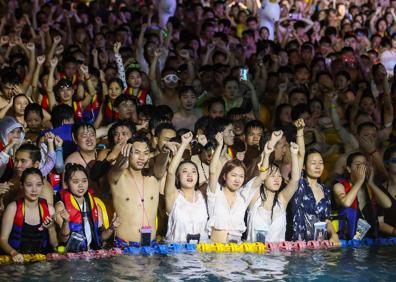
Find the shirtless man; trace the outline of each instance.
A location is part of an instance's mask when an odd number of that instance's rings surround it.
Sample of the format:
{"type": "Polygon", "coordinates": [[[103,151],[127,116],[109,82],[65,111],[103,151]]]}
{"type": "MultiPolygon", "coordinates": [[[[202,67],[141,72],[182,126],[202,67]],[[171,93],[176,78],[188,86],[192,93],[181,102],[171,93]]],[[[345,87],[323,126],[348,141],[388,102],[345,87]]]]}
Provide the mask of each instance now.
{"type": "Polygon", "coordinates": [[[174,115],[172,122],[176,129],[177,130],[182,128],[186,128],[192,131],[194,130],[194,126],[196,121],[203,115],[200,110],[196,108],[196,103],[197,99],[196,94],[193,88],[186,86],[181,89],[179,93],[180,106],[179,109],[174,115]]]}
{"type": "Polygon", "coordinates": [[[92,124],[84,123],[73,126],[73,138],[74,142],[78,145],[78,150],[67,157],[65,161],[65,165],[68,163],[75,163],[83,165],[86,169],[90,162],[96,160],[96,133],[95,129],[92,124]]]}
{"type": "Polygon", "coordinates": [[[146,246],[148,239],[152,244],[156,236],[156,220],[160,188],[160,178],[165,174],[166,165],[158,164],[164,168],[159,170],[154,170],[156,176],[149,176],[142,172],[149,159],[150,155],[149,140],[144,136],[135,135],[121,148],[121,153],[116,162],[107,175],[113,197],[113,204],[121,223],[117,230],[116,245],[120,247],[125,246],[140,246],[143,240],[146,246]]]}

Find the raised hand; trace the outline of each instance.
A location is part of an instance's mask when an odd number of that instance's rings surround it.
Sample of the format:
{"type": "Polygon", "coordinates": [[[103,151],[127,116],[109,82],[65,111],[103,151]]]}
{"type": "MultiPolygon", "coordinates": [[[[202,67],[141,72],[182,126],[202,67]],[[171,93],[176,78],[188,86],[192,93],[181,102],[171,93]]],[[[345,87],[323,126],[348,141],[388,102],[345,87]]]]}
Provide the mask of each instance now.
{"type": "Polygon", "coordinates": [[[278,143],[281,140],[283,136],[283,131],[281,130],[277,130],[279,131],[273,131],[271,135],[270,141],[272,144],[272,146],[275,146],[277,142],[278,143]]]}
{"type": "Polygon", "coordinates": [[[55,140],[55,135],[51,132],[47,132],[45,135],[45,137],[48,143],[53,143],[55,140]]]}
{"type": "Polygon", "coordinates": [[[193,136],[193,135],[191,131],[188,132],[182,135],[181,140],[183,145],[187,145],[190,144],[191,140],[192,142],[193,136]]]}
{"type": "Polygon", "coordinates": [[[81,64],[80,67],[80,69],[82,73],[85,77],[88,77],[89,75],[89,69],[87,65],[81,64]]]}
{"type": "Polygon", "coordinates": [[[93,57],[98,57],[98,51],[95,47],[94,49],[92,49],[91,53],[93,57]]]}
{"type": "Polygon", "coordinates": [[[58,35],[54,37],[53,42],[56,46],[57,45],[61,42],[62,37],[61,39],[61,36],[58,35]]]}
{"type": "Polygon", "coordinates": [[[30,42],[26,44],[26,48],[30,51],[31,51],[31,52],[35,50],[35,44],[32,42],[30,42]]]}
{"type": "Polygon", "coordinates": [[[62,54],[64,50],[64,46],[62,45],[58,45],[55,50],[55,54],[57,55],[61,55],[62,54]]]}
{"type": "Polygon", "coordinates": [[[297,144],[293,142],[290,142],[290,151],[292,155],[297,155],[298,153],[299,148],[297,144]]]}
{"type": "Polygon", "coordinates": [[[121,47],[121,42],[115,42],[113,46],[113,50],[115,54],[119,54],[119,51],[121,47]]]}
{"type": "Polygon", "coordinates": [[[222,132],[218,132],[215,136],[215,140],[217,141],[217,146],[223,146],[224,138],[223,139],[223,134],[222,132]]]}
{"type": "Polygon", "coordinates": [[[272,143],[270,141],[266,142],[266,143],[264,147],[264,154],[269,155],[274,151],[274,147],[272,143]]]}
{"type": "Polygon", "coordinates": [[[159,48],[155,50],[154,53],[155,57],[157,57],[157,58],[161,56],[163,52],[162,53],[162,49],[159,48]]]}
{"type": "Polygon", "coordinates": [[[63,143],[63,139],[59,136],[55,136],[54,143],[56,147],[62,147],[63,143]]]}
{"type": "Polygon", "coordinates": [[[165,150],[169,151],[173,156],[177,153],[178,147],[179,149],[180,144],[176,142],[167,142],[165,145],[165,150]]]}
{"type": "Polygon", "coordinates": [[[37,64],[39,65],[43,65],[46,59],[45,55],[41,55],[39,56],[38,56],[36,60],[37,60],[37,64]]]}
{"type": "Polygon", "coordinates": [[[52,68],[56,68],[56,67],[58,63],[58,59],[59,58],[55,57],[51,59],[50,62],[50,67],[52,68]]]}
{"type": "Polygon", "coordinates": [[[129,158],[132,148],[133,145],[131,144],[125,144],[121,149],[121,153],[122,157],[127,158],[129,158]]]}
{"type": "Polygon", "coordinates": [[[294,123],[294,124],[298,131],[299,130],[303,130],[305,126],[305,122],[303,118],[301,118],[297,120],[294,123]]]}

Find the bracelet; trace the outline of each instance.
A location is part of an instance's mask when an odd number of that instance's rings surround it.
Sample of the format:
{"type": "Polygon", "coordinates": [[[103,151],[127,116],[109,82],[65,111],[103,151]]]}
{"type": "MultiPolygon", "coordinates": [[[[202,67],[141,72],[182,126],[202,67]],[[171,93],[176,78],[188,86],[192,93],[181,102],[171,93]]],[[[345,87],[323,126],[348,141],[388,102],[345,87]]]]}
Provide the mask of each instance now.
{"type": "Polygon", "coordinates": [[[70,233],[70,232],[66,234],[61,233],[61,236],[65,237],[69,237],[70,233]]]}
{"type": "Polygon", "coordinates": [[[19,254],[18,253],[16,250],[12,250],[10,253],[10,256],[13,257],[19,254]]]}
{"type": "Polygon", "coordinates": [[[268,171],[269,170],[268,166],[267,168],[260,168],[260,172],[264,173],[268,171]]]}
{"type": "Polygon", "coordinates": [[[91,77],[89,75],[88,78],[84,78],[84,81],[87,81],[91,79],[91,77]]]}
{"type": "Polygon", "coordinates": [[[396,228],[393,228],[392,233],[393,237],[394,236],[396,235],[396,228]]]}

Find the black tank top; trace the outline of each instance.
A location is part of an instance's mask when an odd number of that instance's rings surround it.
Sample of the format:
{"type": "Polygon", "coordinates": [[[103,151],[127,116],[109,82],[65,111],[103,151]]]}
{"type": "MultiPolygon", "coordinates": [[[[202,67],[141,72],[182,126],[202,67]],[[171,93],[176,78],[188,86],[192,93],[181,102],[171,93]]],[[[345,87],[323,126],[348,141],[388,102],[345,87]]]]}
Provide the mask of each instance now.
{"type": "Polygon", "coordinates": [[[25,254],[29,254],[46,253],[50,252],[48,245],[48,230],[45,228],[41,228],[42,224],[41,213],[40,211],[40,223],[37,225],[31,225],[25,222],[25,218],[24,218],[22,230],[20,243],[19,252],[25,254]]]}

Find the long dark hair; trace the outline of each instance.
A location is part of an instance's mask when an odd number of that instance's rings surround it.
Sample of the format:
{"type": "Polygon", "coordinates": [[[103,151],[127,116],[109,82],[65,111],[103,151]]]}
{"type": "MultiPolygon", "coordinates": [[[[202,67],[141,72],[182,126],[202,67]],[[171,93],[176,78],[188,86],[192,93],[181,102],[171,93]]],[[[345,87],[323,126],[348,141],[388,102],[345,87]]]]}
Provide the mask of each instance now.
{"type": "MultiPolygon", "coordinates": [[[[271,223],[273,219],[273,210],[275,206],[278,202],[278,198],[279,194],[283,187],[283,185],[281,187],[278,191],[274,192],[275,194],[272,207],[271,210],[271,223]]],[[[268,190],[265,186],[263,182],[260,187],[260,196],[263,202],[266,200],[266,190],[268,190]]],[[[269,166],[269,170],[268,175],[269,175],[278,170],[280,171],[280,167],[274,163],[271,163],[269,166]]],[[[283,180],[282,178],[282,185],[283,184],[283,180]]],[[[268,191],[271,192],[273,191],[268,191]]]]}

